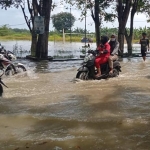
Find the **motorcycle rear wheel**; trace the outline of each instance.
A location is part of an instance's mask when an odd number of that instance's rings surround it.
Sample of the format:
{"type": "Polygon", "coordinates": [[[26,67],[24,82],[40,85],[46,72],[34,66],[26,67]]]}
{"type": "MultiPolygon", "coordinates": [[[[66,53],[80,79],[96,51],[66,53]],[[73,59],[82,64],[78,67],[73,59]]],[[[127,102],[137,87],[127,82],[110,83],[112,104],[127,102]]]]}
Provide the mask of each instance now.
{"type": "Polygon", "coordinates": [[[76,76],[76,78],[83,80],[88,80],[87,72],[83,72],[79,71],[76,76]]]}

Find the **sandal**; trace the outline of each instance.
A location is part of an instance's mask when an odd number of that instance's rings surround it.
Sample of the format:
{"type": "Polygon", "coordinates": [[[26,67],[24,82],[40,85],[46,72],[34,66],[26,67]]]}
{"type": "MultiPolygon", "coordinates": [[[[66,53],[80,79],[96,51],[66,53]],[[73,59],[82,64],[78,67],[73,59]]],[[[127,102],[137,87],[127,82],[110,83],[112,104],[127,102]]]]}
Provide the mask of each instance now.
{"type": "Polygon", "coordinates": [[[95,75],[95,78],[97,78],[101,77],[101,73],[100,75],[95,75]]]}
{"type": "Polygon", "coordinates": [[[109,73],[110,75],[113,74],[113,70],[112,69],[109,73]]]}

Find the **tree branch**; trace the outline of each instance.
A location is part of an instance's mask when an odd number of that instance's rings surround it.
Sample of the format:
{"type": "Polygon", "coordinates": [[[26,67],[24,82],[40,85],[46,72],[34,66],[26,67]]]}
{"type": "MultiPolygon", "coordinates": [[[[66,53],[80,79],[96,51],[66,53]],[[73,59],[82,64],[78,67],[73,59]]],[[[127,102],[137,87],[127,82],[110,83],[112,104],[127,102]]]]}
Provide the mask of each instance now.
{"type": "Polygon", "coordinates": [[[21,7],[25,20],[27,25],[31,33],[32,31],[30,24],[30,21],[26,15],[24,9],[25,8],[21,5],[19,6],[21,7]]]}

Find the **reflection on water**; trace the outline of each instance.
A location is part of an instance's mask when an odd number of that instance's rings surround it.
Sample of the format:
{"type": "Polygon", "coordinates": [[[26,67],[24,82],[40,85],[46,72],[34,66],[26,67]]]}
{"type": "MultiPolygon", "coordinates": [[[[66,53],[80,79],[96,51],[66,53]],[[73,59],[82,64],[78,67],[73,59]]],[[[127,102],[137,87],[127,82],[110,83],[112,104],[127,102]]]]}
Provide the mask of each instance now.
{"type": "Polygon", "coordinates": [[[33,62],[26,60],[19,60],[27,66],[28,70],[26,73],[12,77],[4,78],[3,80],[9,88],[4,88],[4,95],[0,100],[0,134],[0,146],[2,150],[23,150],[27,149],[46,150],[70,150],[68,149],[74,150],[78,149],[85,150],[117,150],[149,150],[150,132],[150,82],[150,58],[143,62],[141,58],[131,58],[121,60],[122,70],[119,77],[106,80],[81,81],[74,79],[81,61],[51,62],[46,61],[38,62],[33,62]]]}
{"type": "MultiPolygon", "coordinates": [[[[48,56],[51,56],[55,58],[80,58],[80,55],[82,55],[86,53],[84,52],[88,50],[88,48],[83,48],[85,45],[85,43],[77,42],[71,42],[73,43],[68,42],[62,43],[64,42],[57,42],[49,41],[48,46],[48,56]]],[[[2,41],[1,43],[6,49],[14,52],[17,57],[23,58],[27,55],[30,55],[31,41],[2,41]]],[[[133,44],[133,53],[139,53],[140,51],[140,45],[138,44],[133,44]]],[[[93,50],[97,49],[96,48],[96,43],[90,43],[90,48],[93,50]]],[[[125,43],[124,48],[124,53],[128,52],[127,51],[127,46],[125,43]]]]}
{"type": "MultiPolygon", "coordinates": [[[[48,56],[53,56],[55,58],[80,58],[80,55],[84,53],[81,52],[86,50],[86,52],[88,48],[84,48],[81,46],[84,46],[84,43],[79,42],[75,42],[69,43],[71,42],[67,42],[64,44],[63,42],[59,42],[55,43],[56,42],[49,41],[48,46],[48,56]]],[[[23,58],[27,55],[30,55],[31,41],[2,41],[1,43],[4,47],[6,50],[10,50],[10,51],[14,52],[14,54],[18,57],[23,58]]],[[[91,43],[91,49],[94,49],[95,51],[96,45],[95,43],[91,43]]]]}

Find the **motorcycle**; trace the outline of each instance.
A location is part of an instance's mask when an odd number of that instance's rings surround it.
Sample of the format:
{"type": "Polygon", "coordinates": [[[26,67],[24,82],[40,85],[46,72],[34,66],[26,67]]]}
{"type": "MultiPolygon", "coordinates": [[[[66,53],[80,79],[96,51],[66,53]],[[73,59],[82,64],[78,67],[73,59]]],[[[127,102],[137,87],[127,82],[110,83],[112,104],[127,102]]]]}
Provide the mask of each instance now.
{"type": "Polygon", "coordinates": [[[0,76],[0,98],[3,94],[3,86],[7,87],[8,88],[3,82],[1,77],[3,76],[4,72],[3,70],[3,72],[0,76]]]}
{"type": "Polygon", "coordinates": [[[111,74],[109,74],[110,69],[109,66],[108,62],[100,65],[101,70],[101,74],[103,74],[99,77],[95,78],[95,76],[97,72],[97,70],[95,68],[95,60],[97,53],[97,49],[96,51],[90,50],[89,50],[86,55],[85,54],[84,60],[81,67],[76,71],[78,71],[76,75],[77,80],[78,79],[85,80],[93,79],[97,79],[97,80],[110,78],[119,76],[119,72],[121,72],[121,66],[118,60],[114,61],[113,62],[113,73],[111,74]]]}
{"type": "Polygon", "coordinates": [[[11,62],[16,60],[16,56],[10,51],[6,51],[2,46],[0,49],[0,68],[2,71],[3,69],[6,76],[12,74],[12,75],[16,74],[20,72],[20,70],[24,72],[25,70],[26,72],[26,70],[25,66],[21,63],[13,63],[11,62]]]}

